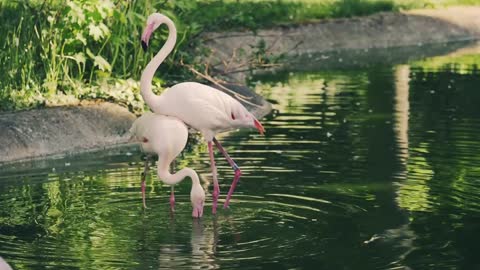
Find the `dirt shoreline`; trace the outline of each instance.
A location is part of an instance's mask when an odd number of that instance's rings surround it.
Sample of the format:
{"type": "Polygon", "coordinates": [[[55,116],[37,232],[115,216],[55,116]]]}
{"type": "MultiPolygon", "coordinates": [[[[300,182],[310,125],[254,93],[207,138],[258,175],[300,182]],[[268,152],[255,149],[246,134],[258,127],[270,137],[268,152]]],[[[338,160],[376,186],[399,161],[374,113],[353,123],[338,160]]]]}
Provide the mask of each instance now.
{"type": "Polygon", "coordinates": [[[107,103],[100,103],[81,106],[71,106],[55,107],[0,114],[0,154],[0,163],[37,157],[65,154],[106,147],[113,145],[127,142],[129,138],[126,135],[136,117],[125,108],[115,104],[107,103]]]}
{"type": "Polygon", "coordinates": [[[332,19],[292,26],[261,30],[256,33],[248,32],[210,33],[204,36],[205,44],[212,52],[206,60],[215,69],[220,71],[220,73],[230,75],[240,81],[244,80],[244,76],[238,76],[239,70],[245,70],[249,65],[250,60],[247,56],[251,55],[261,42],[265,42],[266,56],[285,55],[289,61],[296,57],[313,54],[343,51],[381,49],[396,47],[413,46],[461,41],[472,41],[480,39],[480,7],[468,7],[454,7],[436,10],[415,10],[399,13],[390,12],[380,13],[369,16],[344,19],[332,19]]]}

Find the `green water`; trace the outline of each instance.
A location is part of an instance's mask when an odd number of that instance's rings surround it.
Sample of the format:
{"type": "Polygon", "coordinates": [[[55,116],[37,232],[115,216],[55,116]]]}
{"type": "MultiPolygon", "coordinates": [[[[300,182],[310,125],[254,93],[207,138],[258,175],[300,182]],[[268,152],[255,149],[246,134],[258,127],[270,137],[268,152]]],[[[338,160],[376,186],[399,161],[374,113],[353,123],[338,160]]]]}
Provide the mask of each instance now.
{"type": "MultiPolygon", "coordinates": [[[[478,54],[474,53],[407,61],[401,65],[381,65],[328,69],[324,67],[305,71],[294,69],[251,78],[251,84],[274,104],[276,111],[262,120],[267,131],[265,137],[246,129],[219,137],[244,172],[228,210],[220,210],[216,217],[211,214],[211,195],[208,196],[204,217],[200,220],[192,219],[189,198],[190,183],[186,180],[176,188],[177,211],[172,215],[169,211],[169,187],[161,185],[153,174],[149,179],[147,189],[148,209],[142,210],[140,192],[141,155],[136,148],[130,147],[60,159],[25,163],[0,168],[0,254],[17,269],[379,269],[480,269],[478,246],[480,239],[480,143],[480,80],[478,54]]],[[[193,141],[176,165],[195,168],[211,192],[211,179],[206,145],[193,141]]],[[[234,173],[217,153],[222,202],[234,173]]]]}

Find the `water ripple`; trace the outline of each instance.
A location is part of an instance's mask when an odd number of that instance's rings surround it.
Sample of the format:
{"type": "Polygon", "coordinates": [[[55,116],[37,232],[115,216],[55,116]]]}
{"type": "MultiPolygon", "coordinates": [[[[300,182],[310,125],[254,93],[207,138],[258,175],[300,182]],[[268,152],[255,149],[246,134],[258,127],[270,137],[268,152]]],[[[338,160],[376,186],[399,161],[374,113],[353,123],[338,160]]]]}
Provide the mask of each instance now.
{"type": "MultiPolygon", "coordinates": [[[[266,269],[382,269],[425,268],[435,265],[473,269],[477,262],[475,250],[480,213],[478,155],[480,148],[477,138],[480,128],[478,74],[457,74],[453,72],[429,72],[402,65],[394,67],[374,67],[364,70],[323,71],[301,74],[282,74],[283,80],[271,82],[263,79],[256,90],[275,102],[276,113],[262,120],[267,131],[264,137],[247,130],[223,134],[218,138],[243,171],[229,209],[220,209],[215,217],[211,213],[212,176],[205,144],[191,144],[178,161],[178,168],[185,166],[195,169],[208,189],[204,217],[199,220],[191,218],[190,192],[191,182],[186,180],[175,187],[176,201],[175,214],[169,211],[170,188],[156,179],[154,165],[147,179],[147,210],[141,207],[140,182],[142,163],[138,149],[108,151],[0,167],[0,255],[19,268],[110,269],[266,269]]],[[[221,194],[219,201],[221,207],[235,172],[220,155],[216,153],[221,194]]]]}

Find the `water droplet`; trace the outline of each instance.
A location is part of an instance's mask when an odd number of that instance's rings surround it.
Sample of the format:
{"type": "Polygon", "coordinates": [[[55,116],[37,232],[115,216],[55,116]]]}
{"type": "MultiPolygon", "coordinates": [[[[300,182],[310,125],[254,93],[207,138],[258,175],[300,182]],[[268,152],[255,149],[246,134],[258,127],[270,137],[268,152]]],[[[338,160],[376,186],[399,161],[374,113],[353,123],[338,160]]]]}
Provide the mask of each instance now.
{"type": "Polygon", "coordinates": [[[327,138],[329,138],[333,135],[329,132],[326,133],[327,138]]]}
{"type": "Polygon", "coordinates": [[[70,166],[72,164],[68,162],[67,163],[66,161],[65,166],[70,166]]]}
{"type": "Polygon", "coordinates": [[[435,93],[435,90],[430,90],[430,93],[433,94],[435,93]]]}

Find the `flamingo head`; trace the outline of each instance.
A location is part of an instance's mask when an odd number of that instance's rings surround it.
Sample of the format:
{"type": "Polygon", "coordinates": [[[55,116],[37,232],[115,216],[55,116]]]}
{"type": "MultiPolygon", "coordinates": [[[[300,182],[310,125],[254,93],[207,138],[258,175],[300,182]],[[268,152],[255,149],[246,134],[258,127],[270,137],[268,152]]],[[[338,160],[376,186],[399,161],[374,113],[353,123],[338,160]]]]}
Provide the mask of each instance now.
{"type": "Polygon", "coordinates": [[[230,116],[231,117],[231,121],[233,121],[234,125],[241,127],[253,127],[257,129],[261,135],[264,135],[265,131],[265,129],[261,123],[256,119],[254,115],[250,113],[246,113],[243,117],[239,117],[237,113],[232,112],[230,116]]]}
{"type": "Polygon", "coordinates": [[[192,217],[197,218],[198,218],[202,217],[205,199],[205,192],[201,185],[199,184],[193,184],[190,196],[193,209],[192,213],[192,217]]]}
{"type": "Polygon", "coordinates": [[[147,19],[146,26],[143,32],[141,37],[142,47],[145,51],[147,50],[149,41],[152,33],[165,21],[166,17],[165,15],[158,13],[152,13],[147,19]]]}

